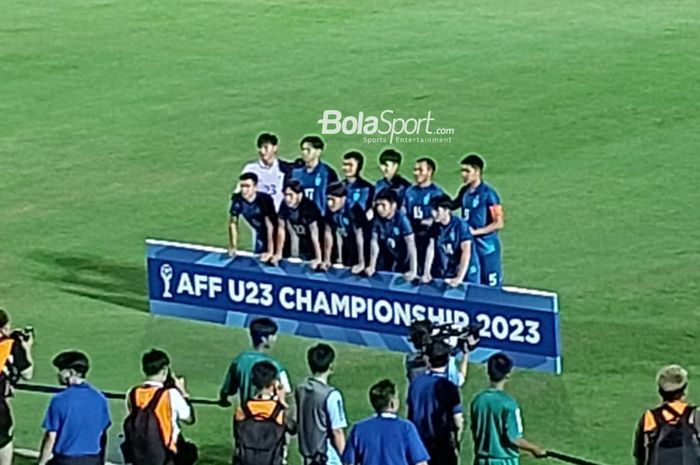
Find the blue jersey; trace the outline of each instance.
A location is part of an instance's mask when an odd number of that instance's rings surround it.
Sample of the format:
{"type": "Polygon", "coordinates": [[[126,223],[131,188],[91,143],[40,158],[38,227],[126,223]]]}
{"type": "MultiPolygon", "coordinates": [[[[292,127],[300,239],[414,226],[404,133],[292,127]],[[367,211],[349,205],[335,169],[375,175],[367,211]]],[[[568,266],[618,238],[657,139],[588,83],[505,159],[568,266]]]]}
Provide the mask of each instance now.
{"type": "Polygon", "coordinates": [[[277,217],[275,210],[274,200],[269,194],[258,192],[253,200],[249,202],[242,197],[240,193],[234,193],[231,198],[231,204],[229,210],[231,217],[237,218],[242,215],[255,232],[257,237],[267,241],[267,225],[265,220],[268,218],[274,227],[277,217]]]}
{"type": "Polygon", "coordinates": [[[478,260],[476,254],[474,242],[466,221],[452,214],[450,222],[446,225],[436,222],[431,226],[431,235],[435,241],[435,258],[438,262],[438,269],[440,272],[440,276],[447,278],[456,276],[459,269],[462,253],[462,245],[464,242],[471,241],[471,253],[469,266],[468,270],[478,266],[478,260]]]}
{"type": "Polygon", "coordinates": [[[331,227],[334,233],[338,234],[342,237],[344,242],[349,240],[354,246],[355,240],[355,229],[357,228],[363,231],[368,230],[368,221],[365,212],[359,204],[351,204],[347,199],[343,207],[339,210],[335,212],[327,211],[326,214],[325,223],[331,227]]]}
{"type": "Polygon", "coordinates": [[[397,194],[397,205],[399,208],[403,206],[403,203],[406,189],[411,186],[411,183],[406,179],[400,175],[396,175],[390,181],[385,178],[382,178],[375,183],[375,196],[377,196],[383,191],[387,189],[393,189],[397,194]]]}
{"type": "Polygon", "coordinates": [[[403,212],[397,210],[391,219],[386,219],[382,218],[378,215],[375,216],[372,228],[372,235],[377,234],[378,242],[381,251],[389,254],[397,259],[401,259],[407,256],[407,251],[405,237],[413,234],[413,230],[409,220],[403,212]]]}
{"type": "Polygon", "coordinates": [[[338,181],[337,173],[327,163],[319,162],[317,166],[311,172],[307,171],[306,167],[296,168],[292,170],[292,178],[300,181],[304,189],[304,196],[314,202],[318,207],[321,212],[325,212],[327,200],[326,197],[326,189],[328,185],[338,181]]]}
{"type": "MultiPolygon", "coordinates": [[[[482,228],[494,222],[494,215],[497,211],[501,211],[501,203],[500,198],[496,191],[485,182],[481,182],[475,189],[470,191],[469,186],[463,186],[459,192],[455,201],[456,206],[461,209],[462,216],[468,223],[471,228],[476,229],[482,228]]],[[[493,232],[488,234],[475,237],[476,248],[478,255],[488,255],[500,249],[498,232],[493,232]]]]}
{"type": "Polygon", "coordinates": [[[357,178],[354,182],[344,181],[347,193],[347,201],[351,206],[357,204],[364,210],[366,211],[372,207],[375,191],[374,186],[364,179],[362,178],[357,178]]]}
{"type": "Polygon", "coordinates": [[[430,205],[432,199],[444,195],[444,190],[433,183],[426,187],[420,187],[414,184],[405,190],[404,208],[411,222],[413,229],[417,236],[427,236],[429,227],[420,223],[424,220],[428,220],[432,219],[432,209],[430,205]]]}

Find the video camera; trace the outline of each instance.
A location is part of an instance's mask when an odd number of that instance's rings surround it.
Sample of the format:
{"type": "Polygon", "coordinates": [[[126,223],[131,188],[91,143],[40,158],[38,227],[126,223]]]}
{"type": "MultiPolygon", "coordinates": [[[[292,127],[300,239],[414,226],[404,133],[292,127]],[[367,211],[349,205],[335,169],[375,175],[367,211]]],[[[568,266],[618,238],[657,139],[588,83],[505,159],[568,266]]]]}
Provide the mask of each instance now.
{"type": "Polygon", "coordinates": [[[484,322],[474,321],[465,326],[460,324],[452,323],[434,324],[427,320],[421,320],[413,323],[409,328],[409,339],[417,349],[422,352],[426,349],[431,342],[436,341],[441,341],[447,344],[454,350],[458,349],[464,352],[472,350],[478,345],[480,332],[485,326],[484,322]]]}
{"type": "Polygon", "coordinates": [[[34,336],[34,328],[31,326],[26,326],[25,328],[19,329],[14,330],[10,335],[11,338],[17,341],[27,341],[34,336]]]}

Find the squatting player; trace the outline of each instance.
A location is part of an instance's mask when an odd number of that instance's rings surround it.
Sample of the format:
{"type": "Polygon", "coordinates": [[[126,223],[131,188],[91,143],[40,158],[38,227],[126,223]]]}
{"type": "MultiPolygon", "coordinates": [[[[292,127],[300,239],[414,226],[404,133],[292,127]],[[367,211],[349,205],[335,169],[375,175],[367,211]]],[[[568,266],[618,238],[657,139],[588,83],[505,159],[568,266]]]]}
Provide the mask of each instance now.
{"type": "Polygon", "coordinates": [[[272,264],[277,264],[282,258],[287,232],[294,243],[298,244],[298,257],[306,261],[310,261],[309,265],[314,269],[318,267],[322,261],[321,243],[319,230],[321,229],[323,219],[320,211],[315,203],[304,196],[302,184],[297,179],[292,179],[285,184],[284,193],[284,202],[281,207],[278,216],[276,251],[272,259],[272,264]]]}
{"type": "Polygon", "coordinates": [[[347,185],[339,182],[328,186],[327,193],[327,201],[328,205],[325,220],[324,260],[322,266],[325,270],[330,269],[333,246],[335,245],[338,252],[338,262],[351,268],[352,273],[356,274],[362,272],[366,266],[366,258],[368,257],[370,237],[369,224],[365,211],[359,202],[351,203],[349,196],[347,185]]]}
{"type": "Polygon", "coordinates": [[[404,273],[406,281],[416,280],[418,263],[417,258],[414,232],[407,217],[397,206],[397,193],[391,189],[386,189],[378,195],[375,204],[377,215],[373,220],[370,259],[370,263],[365,272],[368,276],[372,276],[376,270],[404,273]]]}
{"type": "Polygon", "coordinates": [[[461,172],[464,185],[460,190],[454,202],[454,208],[460,208],[464,219],[468,222],[471,232],[475,239],[477,256],[479,260],[481,277],[481,283],[494,287],[500,287],[503,283],[503,276],[501,256],[501,244],[498,232],[504,227],[504,214],[499,195],[492,187],[481,179],[485,164],[483,159],[478,154],[470,154],[461,161],[461,172]]]}
{"type": "Polygon", "coordinates": [[[277,217],[273,198],[268,194],[257,191],[258,183],[258,176],[253,173],[245,173],[239,176],[239,192],[232,195],[230,209],[229,208],[230,218],[228,228],[229,243],[228,250],[230,256],[235,256],[238,243],[238,222],[239,216],[243,216],[255,233],[255,253],[260,255],[260,260],[266,262],[270,260],[274,254],[274,234],[277,217]]]}
{"type": "Polygon", "coordinates": [[[317,206],[320,212],[326,212],[326,190],[328,185],[338,181],[338,175],[331,166],[320,160],[323,151],[325,147],[324,141],[319,136],[306,136],[300,142],[300,147],[302,151],[303,167],[293,169],[291,177],[297,180],[301,183],[305,197],[313,201],[317,206]]]}

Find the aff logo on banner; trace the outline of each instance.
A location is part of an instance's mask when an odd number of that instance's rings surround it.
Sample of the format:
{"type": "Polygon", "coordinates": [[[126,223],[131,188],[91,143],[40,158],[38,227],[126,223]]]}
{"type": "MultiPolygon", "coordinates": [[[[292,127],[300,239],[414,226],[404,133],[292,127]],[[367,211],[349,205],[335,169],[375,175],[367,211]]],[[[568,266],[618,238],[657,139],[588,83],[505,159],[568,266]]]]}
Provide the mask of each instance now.
{"type": "Polygon", "coordinates": [[[437,323],[467,324],[474,319],[483,323],[482,343],[472,356],[476,362],[497,350],[507,351],[520,366],[558,373],[561,369],[557,299],[556,294],[530,290],[500,289],[470,285],[452,288],[440,281],[427,285],[415,285],[405,282],[401,276],[390,273],[379,273],[371,278],[354,276],[346,269],[334,269],[324,273],[314,272],[302,263],[283,262],[279,267],[264,265],[248,254],[230,259],[221,249],[149,240],[148,251],[149,299],[152,313],[202,320],[243,327],[254,317],[267,316],[277,319],[283,331],[310,337],[336,340],[396,351],[411,351],[406,338],[408,326],[415,320],[428,319],[437,323]]]}

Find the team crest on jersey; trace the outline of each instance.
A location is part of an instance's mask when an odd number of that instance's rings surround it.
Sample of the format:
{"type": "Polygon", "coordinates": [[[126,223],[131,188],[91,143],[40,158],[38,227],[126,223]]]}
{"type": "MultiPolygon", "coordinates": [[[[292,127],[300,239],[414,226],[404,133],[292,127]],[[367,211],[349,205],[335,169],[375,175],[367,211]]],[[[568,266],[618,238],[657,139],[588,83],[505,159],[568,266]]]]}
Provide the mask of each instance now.
{"type": "Polygon", "coordinates": [[[398,236],[400,233],[399,229],[398,227],[394,227],[393,230],[392,229],[394,235],[398,236]]]}
{"type": "Polygon", "coordinates": [[[360,193],[359,191],[355,191],[353,195],[353,199],[354,201],[358,201],[360,197],[360,193]]]}
{"type": "Polygon", "coordinates": [[[449,239],[450,241],[454,241],[455,237],[455,232],[453,231],[455,230],[451,231],[449,235],[449,239]]]}
{"type": "Polygon", "coordinates": [[[425,195],[423,199],[423,204],[425,205],[429,205],[431,196],[430,195],[429,193],[425,195]]]}
{"type": "Polygon", "coordinates": [[[475,197],[472,202],[472,208],[476,208],[479,204],[479,198],[477,197],[475,197]]]}
{"type": "Polygon", "coordinates": [[[322,181],[320,175],[317,175],[315,179],[315,184],[316,186],[320,186],[322,181]]]}

